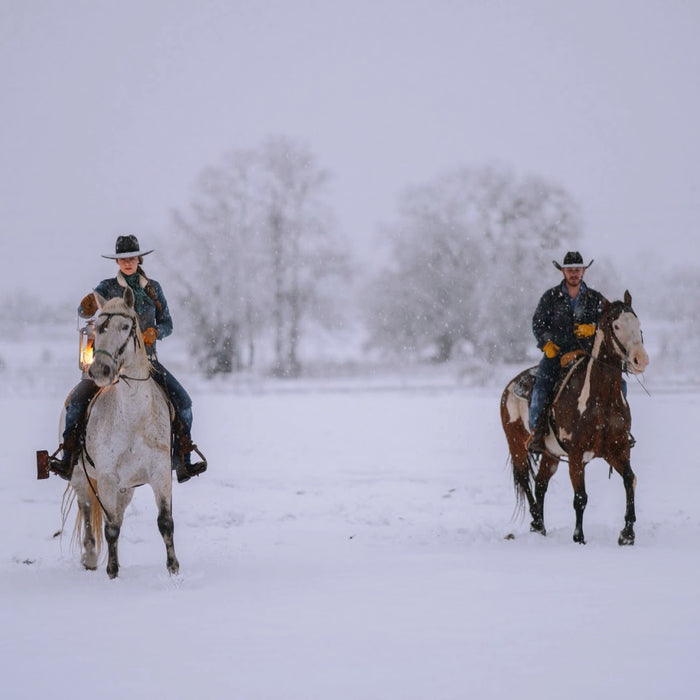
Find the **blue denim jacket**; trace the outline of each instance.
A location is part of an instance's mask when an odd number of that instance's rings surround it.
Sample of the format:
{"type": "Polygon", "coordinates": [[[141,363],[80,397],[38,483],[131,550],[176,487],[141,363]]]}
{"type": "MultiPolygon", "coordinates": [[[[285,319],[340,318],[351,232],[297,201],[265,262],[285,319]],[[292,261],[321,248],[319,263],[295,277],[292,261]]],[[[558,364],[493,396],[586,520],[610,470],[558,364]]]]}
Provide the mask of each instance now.
{"type": "MultiPolygon", "coordinates": [[[[141,332],[150,327],[156,328],[159,339],[169,336],[173,330],[173,323],[161,285],[156,281],[151,279],[150,282],[155,292],[160,306],[160,310],[153,299],[147,296],[145,308],[138,315],[141,332]]],[[[127,284],[120,270],[116,277],[102,280],[93,290],[107,300],[117,297],[122,297],[127,284]]],[[[84,318],[89,317],[79,305],[78,310],[79,315],[84,318]]],[[[145,287],[147,282],[145,278],[141,277],[141,286],[145,287]]],[[[155,342],[149,352],[149,354],[155,352],[155,342]]]]}

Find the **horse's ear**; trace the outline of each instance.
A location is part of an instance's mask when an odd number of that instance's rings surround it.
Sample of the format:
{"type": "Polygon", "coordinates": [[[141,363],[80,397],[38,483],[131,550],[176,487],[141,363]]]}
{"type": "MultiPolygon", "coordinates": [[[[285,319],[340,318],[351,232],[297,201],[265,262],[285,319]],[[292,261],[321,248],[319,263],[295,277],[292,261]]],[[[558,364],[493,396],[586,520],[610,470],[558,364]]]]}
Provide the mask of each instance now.
{"type": "Polygon", "coordinates": [[[94,291],[93,293],[100,311],[103,308],[107,301],[103,296],[98,293],[99,292],[94,291]]]}
{"type": "Polygon", "coordinates": [[[631,308],[632,302],[632,298],[630,293],[627,289],[624,294],[624,302],[626,306],[630,306],[631,308]]]}
{"type": "Polygon", "coordinates": [[[128,286],[127,286],[124,292],[123,299],[128,309],[133,309],[135,302],[135,298],[133,290],[128,286]]]}

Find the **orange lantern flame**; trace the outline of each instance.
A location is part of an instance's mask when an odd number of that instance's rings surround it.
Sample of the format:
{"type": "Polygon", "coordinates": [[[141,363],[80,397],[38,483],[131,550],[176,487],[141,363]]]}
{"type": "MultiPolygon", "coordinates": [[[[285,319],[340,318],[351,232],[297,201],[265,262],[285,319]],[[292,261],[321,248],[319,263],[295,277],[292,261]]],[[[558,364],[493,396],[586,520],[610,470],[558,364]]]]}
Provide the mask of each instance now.
{"type": "Polygon", "coordinates": [[[95,334],[94,325],[94,321],[88,321],[80,330],[79,361],[79,367],[82,372],[87,372],[94,359],[94,338],[95,334]]]}

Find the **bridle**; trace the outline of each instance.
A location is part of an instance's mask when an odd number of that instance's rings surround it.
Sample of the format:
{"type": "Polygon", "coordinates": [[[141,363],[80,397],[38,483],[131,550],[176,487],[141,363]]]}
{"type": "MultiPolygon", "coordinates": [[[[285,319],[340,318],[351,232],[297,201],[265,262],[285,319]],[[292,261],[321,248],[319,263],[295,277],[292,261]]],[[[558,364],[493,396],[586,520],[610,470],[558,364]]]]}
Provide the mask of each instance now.
{"type": "MultiPolygon", "coordinates": [[[[629,352],[615,332],[613,322],[623,313],[630,313],[637,318],[636,314],[631,306],[621,301],[617,302],[613,302],[612,306],[620,308],[617,314],[613,319],[611,314],[605,320],[609,328],[602,328],[604,333],[609,335],[613,344],[618,351],[621,357],[621,369],[624,374],[630,374],[629,369],[629,352]]],[[[612,369],[617,369],[617,365],[600,358],[587,351],[584,351],[589,358],[603,366],[612,369]]],[[[640,328],[640,333],[643,342],[643,336],[640,328]]]]}
{"type": "MultiPolygon", "coordinates": [[[[623,362],[626,366],[629,352],[620,340],[615,332],[613,321],[612,319],[610,322],[610,332],[611,338],[615,345],[618,349],[623,358],[623,362]]],[[[630,313],[637,318],[636,314],[631,306],[623,303],[619,312],[616,317],[617,319],[623,313],[630,313]]],[[[640,333],[641,335],[641,328],[640,333]]]]}
{"type": "MultiPolygon", "coordinates": [[[[128,385],[128,380],[139,381],[147,381],[151,378],[150,374],[144,378],[140,378],[130,377],[120,373],[120,366],[119,361],[123,356],[129,341],[133,340],[135,350],[139,343],[139,339],[136,332],[137,324],[137,320],[133,315],[121,312],[114,312],[108,313],[102,312],[97,320],[105,318],[107,320],[98,327],[97,332],[103,332],[108,328],[110,320],[116,316],[122,317],[128,319],[131,324],[129,332],[124,342],[114,354],[106,350],[99,348],[94,349],[93,354],[95,356],[99,354],[106,355],[110,361],[115,370],[115,383],[123,379],[128,385]]],[[[87,469],[85,465],[86,460],[94,469],[95,465],[87,450],[87,448],[83,438],[82,450],[85,460],[82,461],[83,470],[89,485],[108,522],[112,522],[110,515],[103,503],[92,481],[87,473],[87,469]]]]}
{"type": "Polygon", "coordinates": [[[101,354],[106,355],[109,359],[115,371],[116,378],[115,381],[121,379],[137,381],[147,381],[150,377],[150,375],[144,378],[140,378],[130,377],[119,372],[120,368],[120,360],[123,356],[129,341],[133,340],[135,349],[138,345],[139,341],[136,331],[137,325],[137,319],[132,315],[120,312],[103,313],[100,316],[98,320],[105,318],[107,320],[96,329],[98,333],[103,332],[109,327],[109,323],[112,318],[116,316],[128,319],[131,323],[131,327],[127,336],[124,342],[114,354],[101,348],[94,349],[94,356],[101,354]]]}

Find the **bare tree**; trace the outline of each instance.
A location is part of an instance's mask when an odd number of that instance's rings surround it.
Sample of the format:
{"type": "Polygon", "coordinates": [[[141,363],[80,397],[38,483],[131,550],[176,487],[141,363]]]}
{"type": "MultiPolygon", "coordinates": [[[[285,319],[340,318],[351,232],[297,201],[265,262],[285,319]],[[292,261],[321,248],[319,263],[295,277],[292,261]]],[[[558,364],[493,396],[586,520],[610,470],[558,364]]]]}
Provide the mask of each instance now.
{"type": "Polygon", "coordinates": [[[194,332],[192,350],[209,375],[254,366],[257,344],[270,332],[273,338],[274,373],[284,376],[295,376],[300,373],[299,344],[305,320],[321,316],[315,312],[322,300],[322,280],[345,269],[346,254],[333,236],[330,213],[323,201],[328,174],[317,166],[308,149],[282,137],[267,140],[260,149],[227,153],[219,166],[207,168],[197,181],[197,194],[187,215],[176,212],[173,219],[182,262],[187,261],[187,270],[178,276],[180,299],[190,315],[194,332]]]}
{"type": "Polygon", "coordinates": [[[296,376],[300,373],[299,342],[306,318],[322,319],[319,309],[328,299],[322,295],[322,281],[329,276],[347,274],[347,254],[332,234],[332,217],[324,202],[324,197],[329,178],[328,172],[318,167],[313,156],[307,148],[284,138],[273,138],[266,142],[261,152],[265,183],[261,190],[273,284],[274,364],[273,372],[280,376],[296,376]]]}
{"type": "Polygon", "coordinates": [[[197,180],[197,192],[187,216],[176,211],[173,215],[177,252],[175,266],[179,268],[176,280],[182,305],[190,317],[192,332],[191,350],[209,376],[221,372],[236,371],[253,363],[255,354],[255,339],[264,315],[263,290],[264,258],[257,222],[259,217],[257,195],[257,153],[241,150],[228,153],[219,166],[206,168],[197,180]]]}

